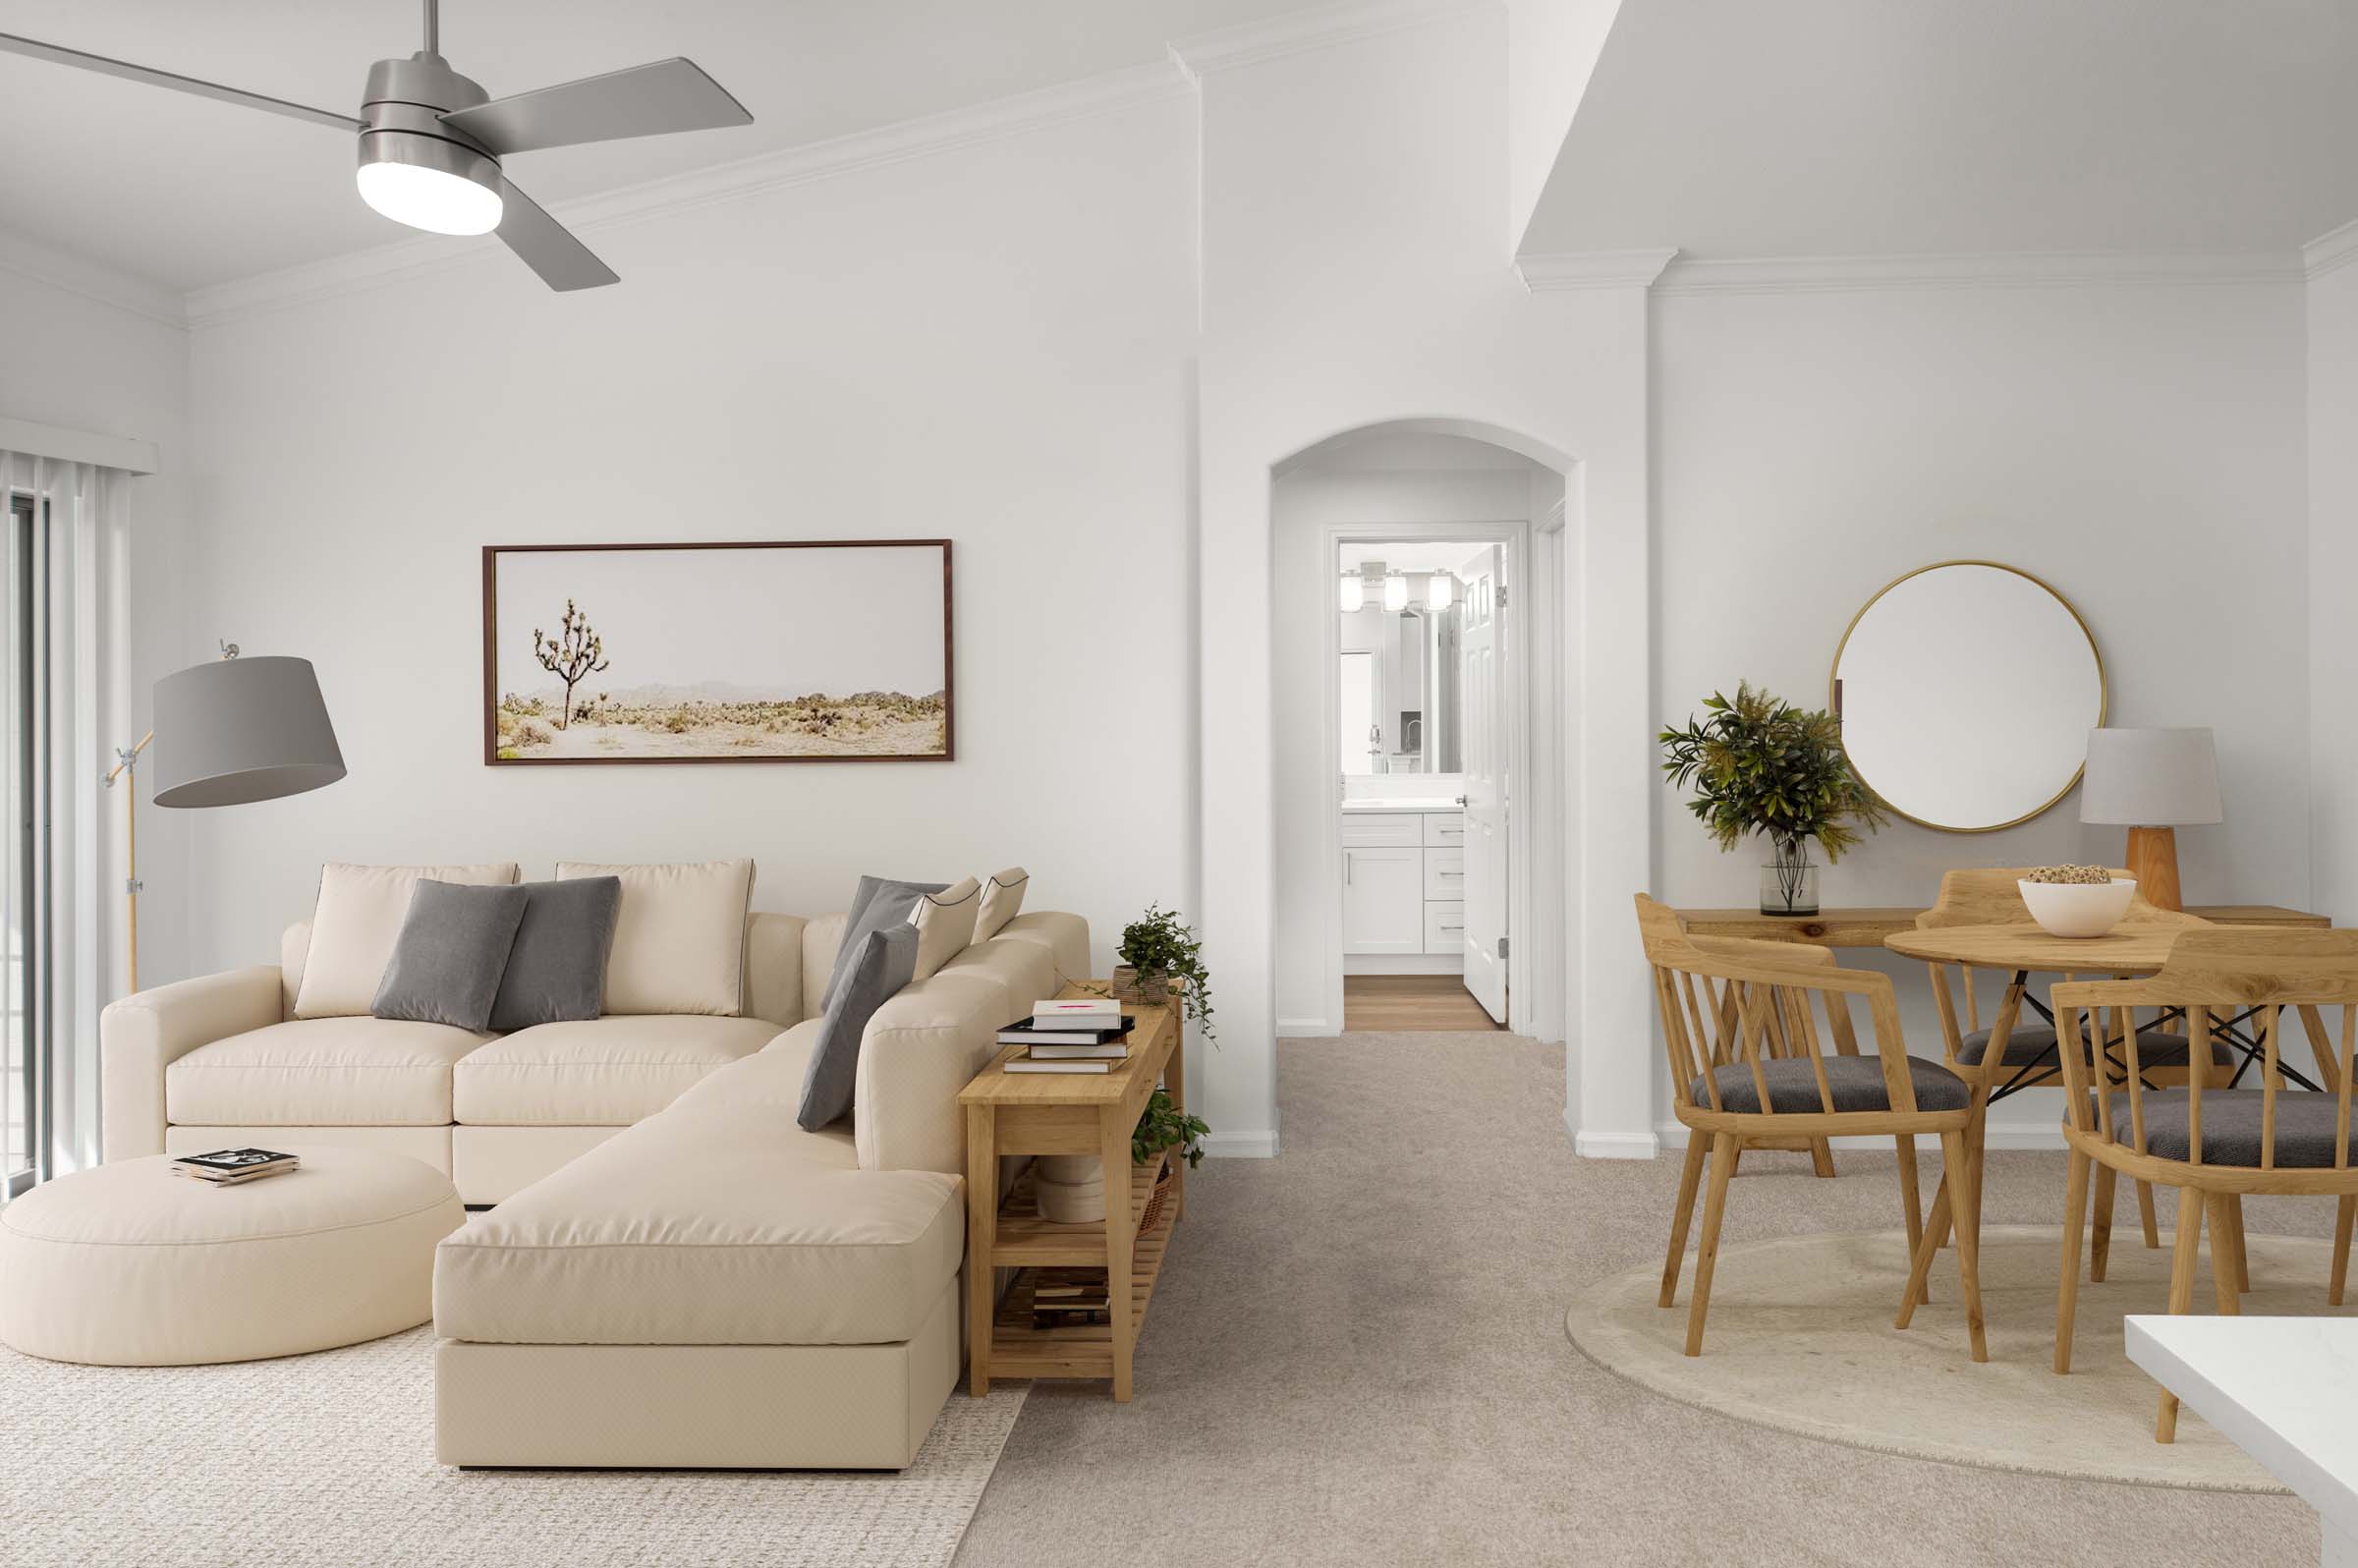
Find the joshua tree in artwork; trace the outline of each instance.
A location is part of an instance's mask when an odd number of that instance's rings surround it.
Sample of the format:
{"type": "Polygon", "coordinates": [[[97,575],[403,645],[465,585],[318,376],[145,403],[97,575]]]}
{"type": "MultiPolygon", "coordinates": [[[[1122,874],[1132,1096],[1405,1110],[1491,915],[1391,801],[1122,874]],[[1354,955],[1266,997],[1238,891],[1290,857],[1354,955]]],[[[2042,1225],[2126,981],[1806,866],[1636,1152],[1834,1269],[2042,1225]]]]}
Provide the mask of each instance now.
{"type": "Polygon", "coordinates": [[[592,630],[587,618],[569,596],[558,638],[548,638],[538,629],[533,630],[534,652],[539,664],[563,682],[566,696],[558,717],[558,729],[567,729],[573,710],[572,695],[575,687],[590,674],[607,669],[609,662],[603,655],[602,638],[592,630]]]}

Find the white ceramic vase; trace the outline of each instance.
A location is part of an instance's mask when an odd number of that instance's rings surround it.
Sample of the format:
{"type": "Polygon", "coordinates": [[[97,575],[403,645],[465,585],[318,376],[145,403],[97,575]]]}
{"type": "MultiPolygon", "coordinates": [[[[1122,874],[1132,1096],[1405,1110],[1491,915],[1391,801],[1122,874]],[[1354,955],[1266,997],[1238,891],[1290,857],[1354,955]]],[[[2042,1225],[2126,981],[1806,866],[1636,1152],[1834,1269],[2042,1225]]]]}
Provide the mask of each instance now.
{"type": "Polygon", "coordinates": [[[1105,1191],[1100,1158],[1088,1155],[1041,1155],[1035,1163],[1034,1178],[1037,1206],[1041,1219],[1055,1223],[1101,1223],[1105,1217],[1105,1191]]]}

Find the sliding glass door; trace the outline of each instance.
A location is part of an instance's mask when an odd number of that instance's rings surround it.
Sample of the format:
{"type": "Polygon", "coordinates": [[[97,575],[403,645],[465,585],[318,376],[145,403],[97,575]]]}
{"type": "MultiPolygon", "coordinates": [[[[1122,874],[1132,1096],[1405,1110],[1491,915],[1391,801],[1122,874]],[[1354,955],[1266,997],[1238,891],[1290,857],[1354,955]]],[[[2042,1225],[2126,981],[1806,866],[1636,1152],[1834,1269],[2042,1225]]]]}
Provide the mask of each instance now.
{"type": "Polygon", "coordinates": [[[0,852],[0,908],[5,912],[4,962],[0,962],[0,1010],[6,1018],[5,1100],[0,1109],[0,1189],[11,1198],[47,1174],[54,1138],[51,1108],[52,1024],[46,880],[52,874],[46,806],[49,779],[46,546],[35,496],[5,491],[5,471],[0,471],[0,495],[6,502],[4,637],[0,637],[0,704],[6,707],[5,756],[0,757],[8,830],[0,852]]]}

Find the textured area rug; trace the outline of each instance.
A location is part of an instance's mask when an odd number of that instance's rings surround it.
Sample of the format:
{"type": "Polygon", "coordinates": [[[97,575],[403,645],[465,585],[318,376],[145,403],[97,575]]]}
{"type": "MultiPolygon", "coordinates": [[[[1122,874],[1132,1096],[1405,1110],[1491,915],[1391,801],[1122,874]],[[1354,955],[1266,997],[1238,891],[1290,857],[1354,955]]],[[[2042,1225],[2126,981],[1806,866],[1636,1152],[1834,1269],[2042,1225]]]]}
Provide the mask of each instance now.
{"type": "MultiPolygon", "coordinates": [[[[2051,1371],[2061,1234],[2054,1227],[1995,1226],[1985,1229],[1981,1265],[1990,1363],[1970,1362],[1953,1250],[1943,1252],[1932,1275],[1934,1297],[1904,1332],[1891,1326],[1907,1274],[1902,1233],[1805,1236],[1723,1247],[1716,1266],[1702,1356],[1682,1355],[1694,1264],[1690,1253],[1674,1310],[1657,1308],[1658,1264],[1630,1270],[1603,1281],[1578,1299],[1565,1319],[1572,1341],[1601,1365],[1666,1396],[1766,1426],[1859,1447],[2029,1474],[2214,1490],[2282,1492],[2272,1477],[2188,1410],[2172,1445],[2153,1440],[2158,1385],[2124,1355],[2123,1315],[2166,1312],[2170,1251],[2143,1247],[2132,1202],[2125,1230],[2116,1223],[2106,1282],[2081,1284],[2070,1375],[2051,1371]]],[[[2325,1315],[2330,1245],[2317,1240],[2251,1233],[2247,1241],[2253,1291],[2242,1299],[2245,1315],[2325,1315]]],[[[2195,1310],[2209,1312],[2214,1300],[2207,1249],[2195,1310]]]]}
{"type": "Polygon", "coordinates": [[[935,1568],[950,1561],[1027,1396],[1020,1385],[977,1401],[955,1392],[910,1470],[900,1473],[454,1471],[432,1459],[432,1335],[423,1328],[347,1349],[257,1363],[168,1369],[80,1367],[0,1352],[0,1564],[44,1568],[249,1564],[275,1568],[717,1564],[935,1568]]]}

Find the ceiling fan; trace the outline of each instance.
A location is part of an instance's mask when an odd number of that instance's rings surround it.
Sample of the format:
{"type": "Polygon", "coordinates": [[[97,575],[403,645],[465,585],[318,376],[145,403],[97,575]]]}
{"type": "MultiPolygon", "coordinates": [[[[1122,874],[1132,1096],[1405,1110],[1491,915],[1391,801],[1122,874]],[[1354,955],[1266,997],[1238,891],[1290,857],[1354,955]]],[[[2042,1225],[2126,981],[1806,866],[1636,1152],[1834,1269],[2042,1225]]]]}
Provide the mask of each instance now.
{"type": "Polygon", "coordinates": [[[753,116],[695,63],[678,57],[492,100],[478,84],[453,70],[438,52],[438,0],[423,0],[423,49],[409,57],[378,60],[369,68],[359,118],[2,32],[2,50],[274,113],[358,134],[359,194],[376,212],[412,227],[446,235],[496,235],[553,290],[568,291],[613,284],[619,276],[507,178],[501,160],[513,153],[634,137],[751,124],[753,116]]]}

